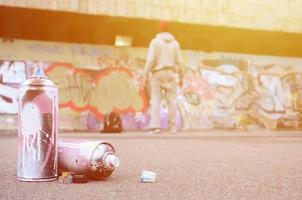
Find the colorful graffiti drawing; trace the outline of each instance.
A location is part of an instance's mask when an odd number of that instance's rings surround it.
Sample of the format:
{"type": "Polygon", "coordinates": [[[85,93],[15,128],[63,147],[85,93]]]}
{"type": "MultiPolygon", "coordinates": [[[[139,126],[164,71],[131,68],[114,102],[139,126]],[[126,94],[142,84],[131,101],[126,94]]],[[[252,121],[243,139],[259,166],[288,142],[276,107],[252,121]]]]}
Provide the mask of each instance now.
{"type": "MultiPolygon", "coordinates": [[[[178,100],[178,126],[186,130],[193,130],[223,128],[248,129],[261,128],[276,130],[280,128],[289,128],[293,129],[302,128],[301,118],[302,106],[302,71],[297,66],[301,61],[295,62],[295,67],[278,65],[278,60],[267,61],[270,65],[255,64],[257,60],[256,56],[250,58],[246,56],[234,58],[230,56],[219,56],[190,51],[184,51],[186,58],[184,69],[184,86],[179,89],[178,100]]],[[[60,128],[66,130],[101,130],[103,123],[103,115],[112,111],[118,112],[121,116],[125,130],[136,130],[148,128],[150,117],[148,111],[148,90],[141,85],[141,76],[145,60],[145,49],[141,48],[137,49],[133,48],[117,49],[113,47],[94,47],[82,45],[67,48],[61,48],[57,45],[51,46],[45,44],[28,49],[35,55],[40,48],[44,54],[58,55],[57,51],[63,53],[67,49],[71,48],[71,52],[67,53],[65,57],[73,64],[56,62],[20,61],[8,60],[0,62],[0,117],[0,122],[6,121],[1,117],[7,114],[11,116],[17,113],[17,105],[18,85],[28,78],[36,66],[44,67],[46,73],[57,85],[59,89],[60,108],[59,112],[60,128]]],[[[163,99],[161,106],[160,116],[162,128],[166,128],[168,110],[163,99]]]]}
{"type": "Polygon", "coordinates": [[[0,113],[12,114],[16,114],[18,111],[18,103],[17,99],[18,95],[18,89],[17,89],[13,87],[7,86],[0,83],[0,113]]]}
{"type": "Polygon", "coordinates": [[[17,102],[18,92],[17,85],[21,83],[26,80],[26,67],[24,62],[16,61],[0,61],[0,113],[12,114],[16,114],[18,111],[18,100],[17,102]]]}
{"type": "Polygon", "coordinates": [[[46,70],[47,75],[58,85],[60,93],[60,107],[63,108],[68,107],[76,111],[80,112],[88,110],[94,113],[97,118],[102,119],[105,114],[114,111],[122,114],[126,114],[130,112],[137,112],[147,110],[147,100],[144,94],[144,89],[138,86],[134,87],[132,86],[136,84],[133,74],[127,68],[108,68],[90,73],[86,70],[81,70],[76,68],[69,64],[59,63],[52,63],[46,70]]]}
{"type": "Polygon", "coordinates": [[[296,80],[302,78],[297,74],[286,75],[288,70],[282,73],[273,74],[268,71],[264,72],[260,70],[255,77],[245,72],[241,71],[233,65],[225,65],[211,68],[200,68],[200,75],[195,72],[194,76],[189,74],[193,72],[188,72],[186,77],[188,85],[183,88],[183,97],[180,97],[180,109],[182,113],[184,124],[184,128],[188,129],[203,128],[246,128],[246,126],[251,124],[269,129],[275,130],[281,125],[288,127],[298,128],[299,124],[300,112],[297,112],[297,102],[300,102],[298,98],[301,93],[301,88],[296,80]],[[201,76],[204,81],[199,81],[201,76]],[[211,93],[207,92],[209,87],[211,93]],[[211,94],[203,96],[200,94],[211,94]],[[207,84],[207,87],[202,86],[207,84]]]}
{"type": "Polygon", "coordinates": [[[2,82],[6,84],[19,84],[25,81],[26,79],[26,66],[25,62],[15,61],[0,61],[1,65],[0,66],[0,75],[2,78],[2,82]]]}
{"type": "Polygon", "coordinates": [[[292,72],[285,75],[282,79],[283,82],[288,84],[290,87],[292,93],[293,109],[293,110],[301,112],[302,110],[302,73],[296,73],[292,72]]]}

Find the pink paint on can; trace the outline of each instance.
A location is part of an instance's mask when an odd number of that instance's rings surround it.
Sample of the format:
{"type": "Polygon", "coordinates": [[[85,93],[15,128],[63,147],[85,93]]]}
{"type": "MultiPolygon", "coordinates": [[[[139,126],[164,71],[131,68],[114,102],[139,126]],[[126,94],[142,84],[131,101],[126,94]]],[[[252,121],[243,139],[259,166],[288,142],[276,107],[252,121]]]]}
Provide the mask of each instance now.
{"type": "Polygon", "coordinates": [[[18,154],[17,175],[17,179],[23,181],[48,181],[57,179],[57,131],[58,92],[58,90],[54,83],[49,80],[44,74],[42,69],[38,68],[32,77],[31,77],[22,84],[19,89],[19,96],[18,101],[19,101],[18,124],[18,154]]]}

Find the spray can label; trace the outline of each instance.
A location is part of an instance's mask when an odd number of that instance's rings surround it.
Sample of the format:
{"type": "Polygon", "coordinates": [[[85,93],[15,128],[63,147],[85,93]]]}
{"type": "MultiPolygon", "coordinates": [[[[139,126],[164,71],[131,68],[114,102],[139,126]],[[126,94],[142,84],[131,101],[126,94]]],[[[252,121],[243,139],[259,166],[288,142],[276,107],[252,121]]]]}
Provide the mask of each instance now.
{"type": "Polygon", "coordinates": [[[18,119],[19,123],[18,130],[18,158],[17,175],[19,180],[32,181],[43,181],[52,180],[57,178],[57,154],[56,135],[57,129],[56,125],[57,103],[58,98],[56,88],[30,86],[30,87],[21,88],[19,98],[19,114],[18,119]]]}

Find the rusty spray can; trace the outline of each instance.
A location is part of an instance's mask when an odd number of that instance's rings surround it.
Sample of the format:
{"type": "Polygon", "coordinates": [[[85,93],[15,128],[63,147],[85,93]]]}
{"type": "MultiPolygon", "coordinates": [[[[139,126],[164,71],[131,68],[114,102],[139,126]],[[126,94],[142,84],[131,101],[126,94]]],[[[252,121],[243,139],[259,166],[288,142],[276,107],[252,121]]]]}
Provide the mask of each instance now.
{"type": "Polygon", "coordinates": [[[18,150],[17,173],[17,179],[23,181],[49,181],[57,179],[57,131],[58,92],[58,90],[54,83],[47,78],[41,68],[37,68],[32,76],[20,85],[19,91],[18,134],[18,150]]]}
{"type": "Polygon", "coordinates": [[[81,174],[86,176],[90,179],[99,180],[104,179],[110,176],[115,169],[120,166],[120,161],[116,154],[113,146],[109,143],[104,141],[96,140],[89,140],[91,141],[80,139],[58,139],[58,162],[59,174],[63,172],[70,172],[74,174],[81,174]]]}

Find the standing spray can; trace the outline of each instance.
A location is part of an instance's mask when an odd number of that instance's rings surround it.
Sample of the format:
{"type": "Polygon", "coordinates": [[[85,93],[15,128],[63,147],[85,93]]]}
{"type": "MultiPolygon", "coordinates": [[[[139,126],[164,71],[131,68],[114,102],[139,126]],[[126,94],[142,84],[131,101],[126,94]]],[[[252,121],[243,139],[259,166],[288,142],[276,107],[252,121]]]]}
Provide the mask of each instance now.
{"type": "Polygon", "coordinates": [[[84,175],[91,179],[99,180],[104,179],[110,176],[114,170],[118,167],[120,163],[119,159],[116,155],[114,147],[109,143],[104,141],[96,140],[90,140],[90,141],[79,139],[60,139],[58,142],[58,163],[59,173],[66,172],[70,172],[74,174],[79,174],[84,175]]]}
{"type": "Polygon", "coordinates": [[[17,173],[17,179],[23,181],[49,181],[57,179],[57,122],[58,100],[58,90],[54,83],[47,78],[41,68],[38,68],[30,78],[20,85],[18,102],[19,100],[18,125],[18,150],[17,173]]]}

